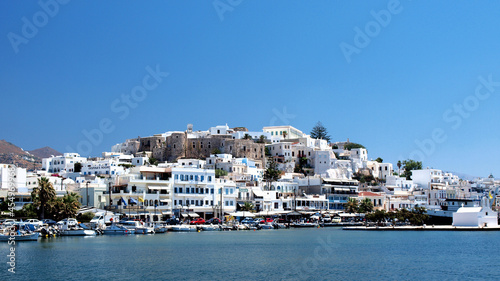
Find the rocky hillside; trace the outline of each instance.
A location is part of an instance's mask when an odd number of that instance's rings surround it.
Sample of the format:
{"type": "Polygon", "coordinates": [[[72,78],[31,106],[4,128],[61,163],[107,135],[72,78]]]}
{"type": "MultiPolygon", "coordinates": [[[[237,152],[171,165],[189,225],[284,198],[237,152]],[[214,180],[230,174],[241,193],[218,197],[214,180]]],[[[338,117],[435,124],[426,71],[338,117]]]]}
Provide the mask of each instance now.
{"type": "Polygon", "coordinates": [[[0,163],[9,164],[13,164],[19,167],[25,168],[29,170],[37,169],[41,169],[41,159],[43,158],[50,157],[50,155],[62,155],[59,152],[49,147],[42,148],[31,151],[25,151],[21,148],[9,142],[4,140],[0,140],[0,163]]]}

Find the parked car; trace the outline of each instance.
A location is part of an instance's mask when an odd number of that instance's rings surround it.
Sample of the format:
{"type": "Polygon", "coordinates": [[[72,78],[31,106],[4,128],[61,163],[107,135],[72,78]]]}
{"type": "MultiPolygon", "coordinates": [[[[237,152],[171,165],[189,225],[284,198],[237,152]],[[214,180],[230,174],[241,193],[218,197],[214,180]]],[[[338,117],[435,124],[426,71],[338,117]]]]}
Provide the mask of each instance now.
{"type": "Polygon", "coordinates": [[[166,219],[165,224],[170,225],[176,225],[180,224],[180,222],[178,218],[171,218],[167,220],[166,219]]]}
{"type": "Polygon", "coordinates": [[[29,224],[34,226],[37,227],[41,227],[43,224],[43,222],[37,219],[29,219],[24,221],[25,224],[29,224]]]}
{"type": "Polygon", "coordinates": [[[213,217],[215,218],[212,218],[206,221],[205,224],[222,224],[222,222],[219,218],[213,217]]]}
{"type": "Polygon", "coordinates": [[[45,219],[41,221],[44,223],[42,224],[48,224],[46,225],[51,226],[57,224],[57,222],[51,219],[45,219]]]}
{"type": "Polygon", "coordinates": [[[192,224],[200,225],[205,223],[205,220],[202,218],[198,218],[196,219],[191,221],[190,224],[194,225],[192,224]]]}
{"type": "Polygon", "coordinates": [[[240,222],[243,224],[252,224],[256,222],[252,219],[247,217],[247,218],[244,219],[240,222]]]}
{"type": "Polygon", "coordinates": [[[67,223],[67,226],[76,226],[78,225],[78,221],[74,218],[66,218],[56,223],[59,225],[62,225],[66,223],[67,223]]]}
{"type": "Polygon", "coordinates": [[[2,226],[11,226],[17,223],[17,221],[13,219],[5,219],[2,224],[2,226]]]}

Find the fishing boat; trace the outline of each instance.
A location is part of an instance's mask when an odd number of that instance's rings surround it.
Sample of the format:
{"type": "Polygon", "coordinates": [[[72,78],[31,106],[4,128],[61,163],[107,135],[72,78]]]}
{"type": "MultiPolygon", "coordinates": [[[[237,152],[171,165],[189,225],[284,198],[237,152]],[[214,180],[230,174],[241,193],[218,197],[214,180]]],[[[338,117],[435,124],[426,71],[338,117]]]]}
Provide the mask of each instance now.
{"type": "Polygon", "coordinates": [[[200,226],[201,230],[206,231],[218,231],[222,228],[218,225],[202,225],[200,226]]]}
{"type": "Polygon", "coordinates": [[[29,232],[20,230],[16,230],[9,228],[4,228],[0,234],[0,242],[12,241],[13,239],[15,242],[20,241],[37,241],[39,237],[39,233],[37,232],[29,232]]]}
{"type": "Polygon", "coordinates": [[[103,234],[106,235],[120,235],[133,234],[133,231],[128,229],[123,226],[114,224],[110,225],[112,226],[109,226],[104,229],[103,230],[103,234]]]}
{"type": "Polygon", "coordinates": [[[178,232],[195,232],[197,231],[197,227],[196,226],[184,225],[176,225],[172,227],[171,231],[178,232]]]}
{"type": "Polygon", "coordinates": [[[149,227],[145,226],[143,222],[132,220],[129,220],[125,221],[120,221],[119,224],[120,224],[126,228],[133,231],[134,234],[154,234],[155,232],[153,227],[149,227]]]}
{"type": "Polygon", "coordinates": [[[302,222],[298,223],[295,223],[291,225],[292,227],[299,228],[311,228],[318,227],[319,225],[318,223],[308,222],[302,222]]]}
{"type": "Polygon", "coordinates": [[[84,228],[78,224],[79,225],[74,225],[70,222],[68,221],[62,221],[62,223],[60,226],[60,235],[63,236],[96,236],[96,231],[94,230],[84,228]]]}

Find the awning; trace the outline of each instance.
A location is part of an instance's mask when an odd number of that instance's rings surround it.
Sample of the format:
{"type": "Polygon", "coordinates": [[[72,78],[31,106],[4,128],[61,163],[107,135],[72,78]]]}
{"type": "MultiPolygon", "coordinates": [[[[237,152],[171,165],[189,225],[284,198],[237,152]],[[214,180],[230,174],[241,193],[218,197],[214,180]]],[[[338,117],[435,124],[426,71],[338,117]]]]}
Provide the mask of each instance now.
{"type": "Polygon", "coordinates": [[[188,214],[190,218],[191,217],[198,217],[200,216],[196,213],[192,212],[188,214]]]}
{"type": "Polygon", "coordinates": [[[240,211],[238,212],[230,213],[228,214],[234,217],[255,217],[255,215],[248,211],[240,211]]]}
{"type": "Polygon", "coordinates": [[[152,186],[148,185],[148,189],[169,189],[169,187],[167,186],[152,186]]]}
{"type": "Polygon", "coordinates": [[[171,201],[167,199],[161,199],[160,202],[164,203],[168,203],[171,201]]]}

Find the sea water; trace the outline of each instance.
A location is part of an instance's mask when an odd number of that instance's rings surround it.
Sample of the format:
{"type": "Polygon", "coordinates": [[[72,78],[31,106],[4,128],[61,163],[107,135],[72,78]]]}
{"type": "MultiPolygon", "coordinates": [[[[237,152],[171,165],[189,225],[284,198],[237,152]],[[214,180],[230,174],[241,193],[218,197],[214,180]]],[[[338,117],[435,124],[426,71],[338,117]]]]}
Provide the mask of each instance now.
{"type": "Polygon", "coordinates": [[[500,280],[497,253],[500,249],[500,232],[402,231],[393,232],[359,231],[346,231],[339,228],[316,228],[306,229],[183,233],[172,233],[149,235],[108,236],[86,237],[61,237],[42,239],[37,242],[21,242],[15,245],[15,274],[9,273],[8,256],[11,247],[4,242],[0,246],[3,264],[0,269],[0,280],[295,280],[456,280],[461,279],[500,280]]]}

